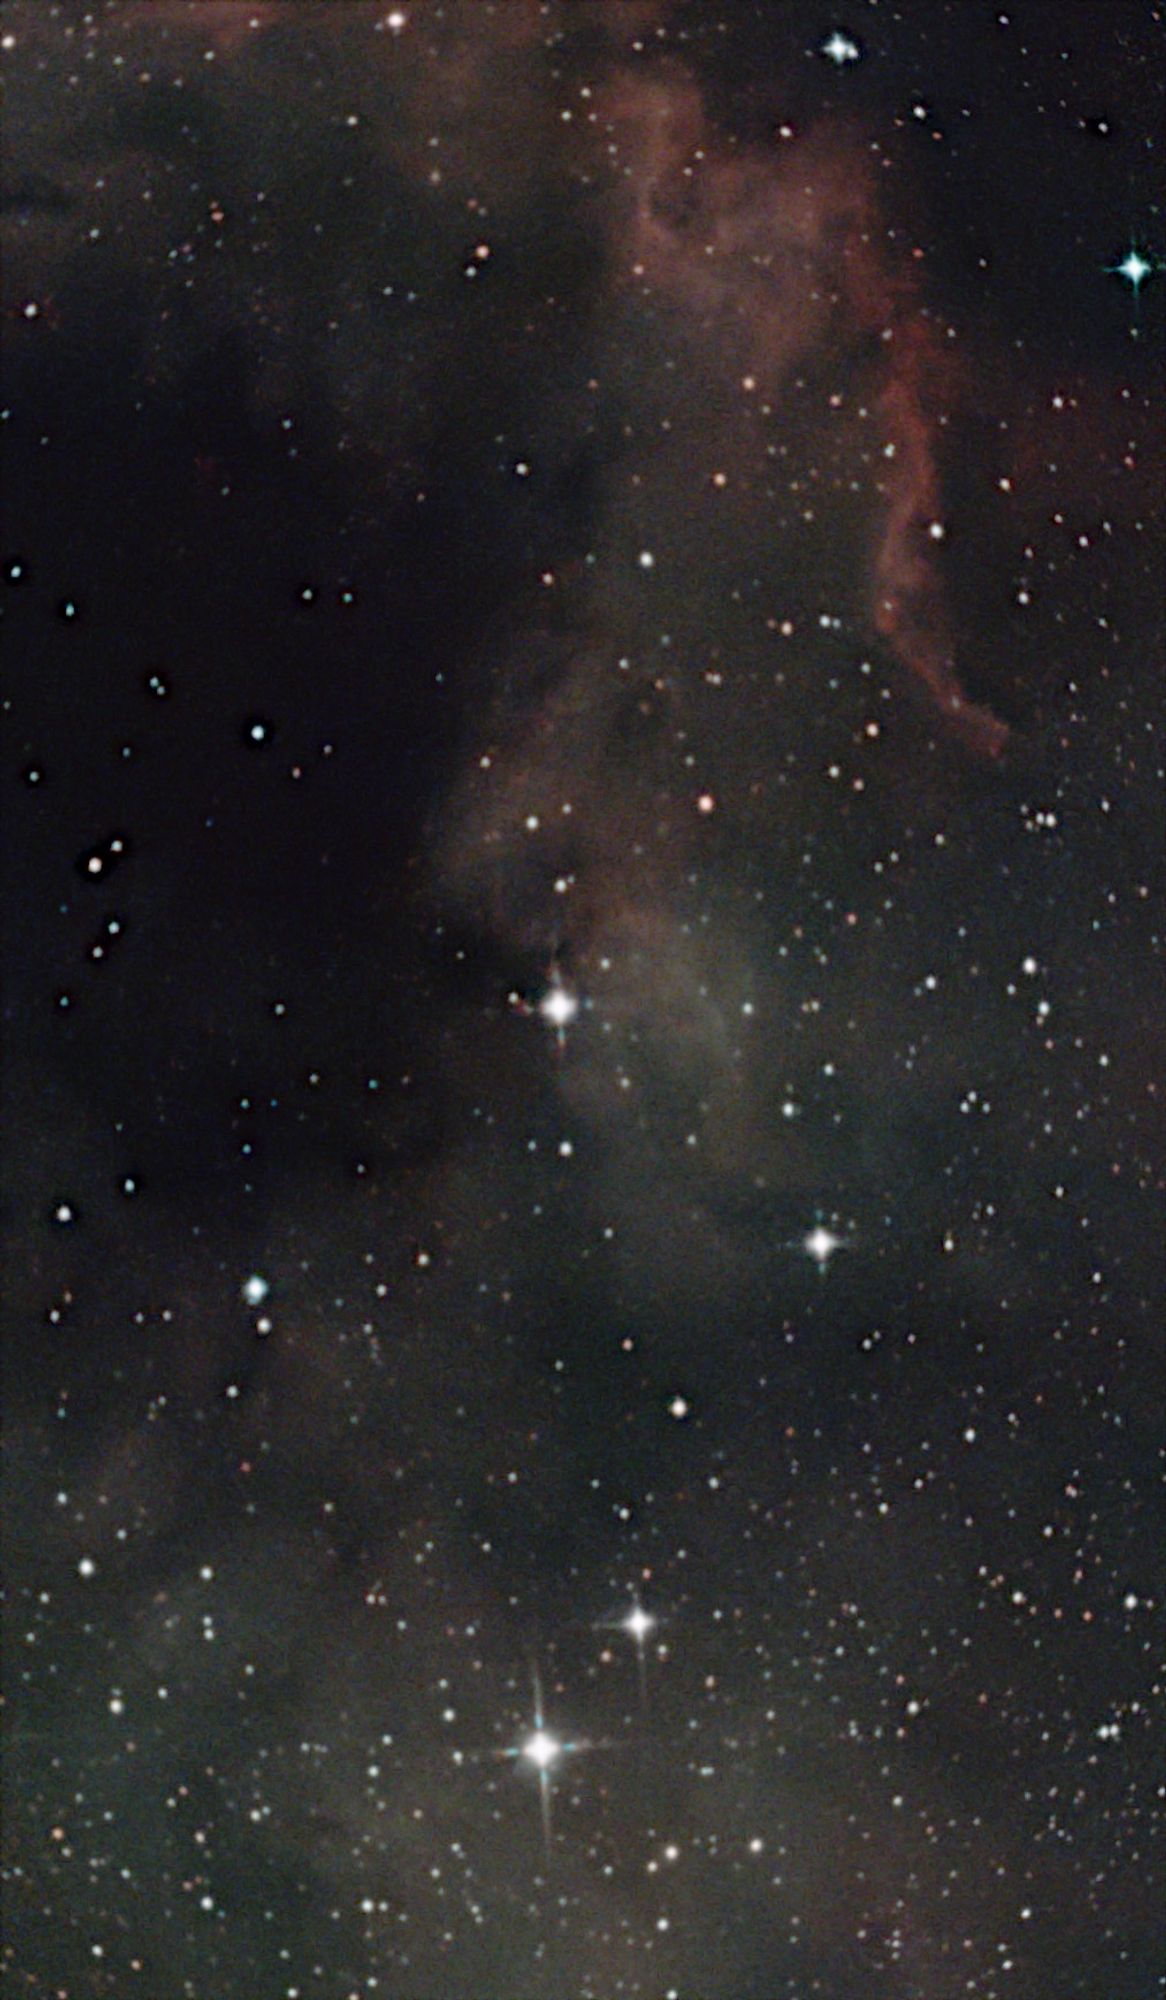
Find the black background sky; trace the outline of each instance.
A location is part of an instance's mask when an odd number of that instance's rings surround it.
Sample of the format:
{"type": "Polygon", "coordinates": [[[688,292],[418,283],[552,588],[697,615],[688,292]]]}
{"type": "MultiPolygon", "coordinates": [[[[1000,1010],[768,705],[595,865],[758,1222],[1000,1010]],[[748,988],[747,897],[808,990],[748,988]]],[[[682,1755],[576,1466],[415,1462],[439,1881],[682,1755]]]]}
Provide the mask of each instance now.
{"type": "Polygon", "coordinates": [[[4,10],[5,860],[5,1953],[13,1993],[233,2000],[379,1995],[391,2000],[1139,1999],[1161,1989],[1161,1118],[1162,14],[1153,5],[682,3],[11,2],[4,10]],[[542,1776],[522,1749],[540,1718],[560,1748],[542,1776]]]}

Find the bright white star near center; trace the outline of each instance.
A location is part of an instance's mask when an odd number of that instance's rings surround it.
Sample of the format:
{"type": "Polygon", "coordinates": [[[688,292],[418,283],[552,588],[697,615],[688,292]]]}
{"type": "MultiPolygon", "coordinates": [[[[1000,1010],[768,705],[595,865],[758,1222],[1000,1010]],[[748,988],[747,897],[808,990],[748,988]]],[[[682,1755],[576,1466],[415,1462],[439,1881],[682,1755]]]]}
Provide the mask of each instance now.
{"type": "Polygon", "coordinates": [[[859,60],[861,52],[855,41],[836,29],[821,46],[821,53],[838,66],[859,60]]]}
{"type": "Polygon", "coordinates": [[[848,1248],[848,1241],[826,1225],[819,1223],[802,1238],[802,1248],[818,1267],[820,1271],[824,1271],[837,1250],[848,1248]]]}
{"type": "Polygon", "coordinates": [[[1142,285],[1162,267],[1143,255],[1137,247],[1131,245],[1123,259],[1108,268],[1111,274],[1122,277],[1129,285],[1136,298],[1140,292],[1142,285]]]}
{"type": "Polygon", "coordinates": [[[560,1754],[562,1746],[556,1738],[544,1729],[538,1728],[526,1739],[521,1747],[521,1754],[541,1771],[546,1771],[560,1754]]]}
{"type": "Polygon", "coordinates": [[[642,1645],[649,1632],[654,1629],[656,1620],[637,1603],[623,1621],[624,1628],[632,1637],[638,1645],[642,1645]]]}
{"type": "Polygon", "coordinates": [[[560,1034],[578,1015],[578,1000],[561,982],[553,981],[538,1004],[538,1013],[543,1020],[560,1034]]]}

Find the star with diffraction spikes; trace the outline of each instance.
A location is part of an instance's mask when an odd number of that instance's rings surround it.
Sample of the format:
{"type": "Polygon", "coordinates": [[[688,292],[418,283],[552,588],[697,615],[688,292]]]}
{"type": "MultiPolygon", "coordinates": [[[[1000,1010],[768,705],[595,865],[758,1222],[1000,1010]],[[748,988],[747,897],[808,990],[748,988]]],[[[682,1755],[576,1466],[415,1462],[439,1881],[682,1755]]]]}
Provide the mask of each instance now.
{"type": "Polygon", "coordinates": [[[815,1263],[820,1274],[824,1275],[835,1253],[850,1248],[850,1239],[838,1233],[827,1224],[820,1221],[799,1239],[795,1239],[790,1247],[798,1248],[815,1263]]]}
{"type": "Polygon", "coordinates": [[[578,1014],[579,1004],[575,994],[564,984],[559,975],[554,972],[536,1010],[545,1023],[554,1030],[561,1046],[565,1038],[565,1030],[578,1014]]]}
{"type": "Polygon", "coordinates": [[[578,1018],[581,1004],[577,993],[563,978],[557,966],[553,964],[546,984],[538,998],[533,1001],[520,991],[512,990],[508,996],[509,1004],[514,1011],[525,1018],[536,1016],[553,1032],[558,1049],[562,1051],[566,1044],[568,1027],[578,1018]]]}
{"type": "MultiPolygon", "coordinates": [[[[636,1655],[641,1706],[646,1706],[647,1692],[646,1674],[648,1640],[659,1624],[658,1618],[646,1609],[636,1594],[629,1609],[619,1616],[611,1616],[599,1621],[598,1629],[618,1629],[632,1640],[636,1655]]],[[[605,1659],[610,1659],[610,1653],[605,1653],[605,1659]]]]}
{"type": "Polygon", "coordinates": [[[547,1861],[551,1860],[552,1842],[552,1802],[553,1772],[564,1757],[595,1747],[586,1740],[565,1740],[553,1733],[546,1725],[540,1676],[536,1668],[532,1674],[533,1696],[531,1727],[516,1743],[499,1753],[503,1757],[530,1765],[537,1774],[544,1849],[547,1861]]]}
{"type": "Polygon", "coordinates": [[[1129,287],[1133,297],[1134,322],[1129,329],[1131,339],[1137,341],[1140,331],[1137,321],[1142,287],[1151,279],[1160,273],[1166,266],[1151,254],[1146,254],[1132,241],[1121,261],[1106,267],[1107,273],[1120,279],[1129,287]]]}
{"type": "Polygon", "coordinates": [[[658,1622],[646,1611],[637,1599],[622,1621],[622,1628],[633,1640],[636,1652],[640,1690],[641,1704],[646,1704],[646,1641],[658,1622]]]}
{"type": "Polygon", "coordinates": [[[820,53],[838,67],[860,60],[861,50],[853,38],[836,29],[820,46],[820,53]]]}
{"type": "Polygon", "coordinates": [[[1136,246],[1131,246],[1120,263],[1107,267],[1110,274],[1120,277],[1129,285],[1136,299],[1144,283],[1161,268],[1152,260],[1146,258],[1136,246]]]}

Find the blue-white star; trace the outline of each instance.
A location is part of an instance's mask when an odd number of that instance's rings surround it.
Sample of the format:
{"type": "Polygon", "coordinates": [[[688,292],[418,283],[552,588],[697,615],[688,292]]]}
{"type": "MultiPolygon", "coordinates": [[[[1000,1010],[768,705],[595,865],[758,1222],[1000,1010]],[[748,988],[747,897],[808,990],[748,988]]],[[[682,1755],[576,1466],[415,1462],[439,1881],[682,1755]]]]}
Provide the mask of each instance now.
{"type": "Polygon", "coordinates": [[[1121,262],[1109,268],[1112,274],[1122,277],[1130,286],[1136,298],[1146,280],[1154,274],[1157,267],[1152,261],[1147,260],[1135,246],[1131,246],[1121,262]]]}
{"type": "Polygon", "coordinates": [[[536,1669],[533,1674],[533,1709],[532,1726],[520,1741],[501,1753],[505,1757],[523,1761],[534,1767],[538,1780],[544,1849],[548,1863],[551,1857],[552,1841],[551,1806],[553,1770],[563,1756],[592,1747],[584,1741],[566,1741],[553,1734],[546,1726],[543,1713],[541,1681],[536,1669]]]}
{"type": "Polygon", "coordinates": [[[533,1763],[540,1772],[547,1771],[561,1753],[563,1747],[557,1738],[539,1726],[528,1736],[521,1745],[518,1753],[533,1763]]]}
{"type": "Polygon", "coordinates": [[[836,29],[821,46],[820,53],[840,67],[848,62],[857,62],[861,55],[861,48],[851,37],[836,29]]]}

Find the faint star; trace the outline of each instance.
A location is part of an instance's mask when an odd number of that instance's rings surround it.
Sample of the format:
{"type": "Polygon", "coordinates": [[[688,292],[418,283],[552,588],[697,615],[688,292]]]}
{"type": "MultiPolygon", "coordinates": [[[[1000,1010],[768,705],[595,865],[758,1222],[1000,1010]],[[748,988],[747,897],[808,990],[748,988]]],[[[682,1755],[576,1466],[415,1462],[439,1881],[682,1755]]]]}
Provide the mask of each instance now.
{"type": "Polygon", "coordinates": [[[857,43],[850,37],[836,29],[821,46],[820,53],[839,67],[850,62],[856,62],[860,59],[861,51],[857,43]]]}

